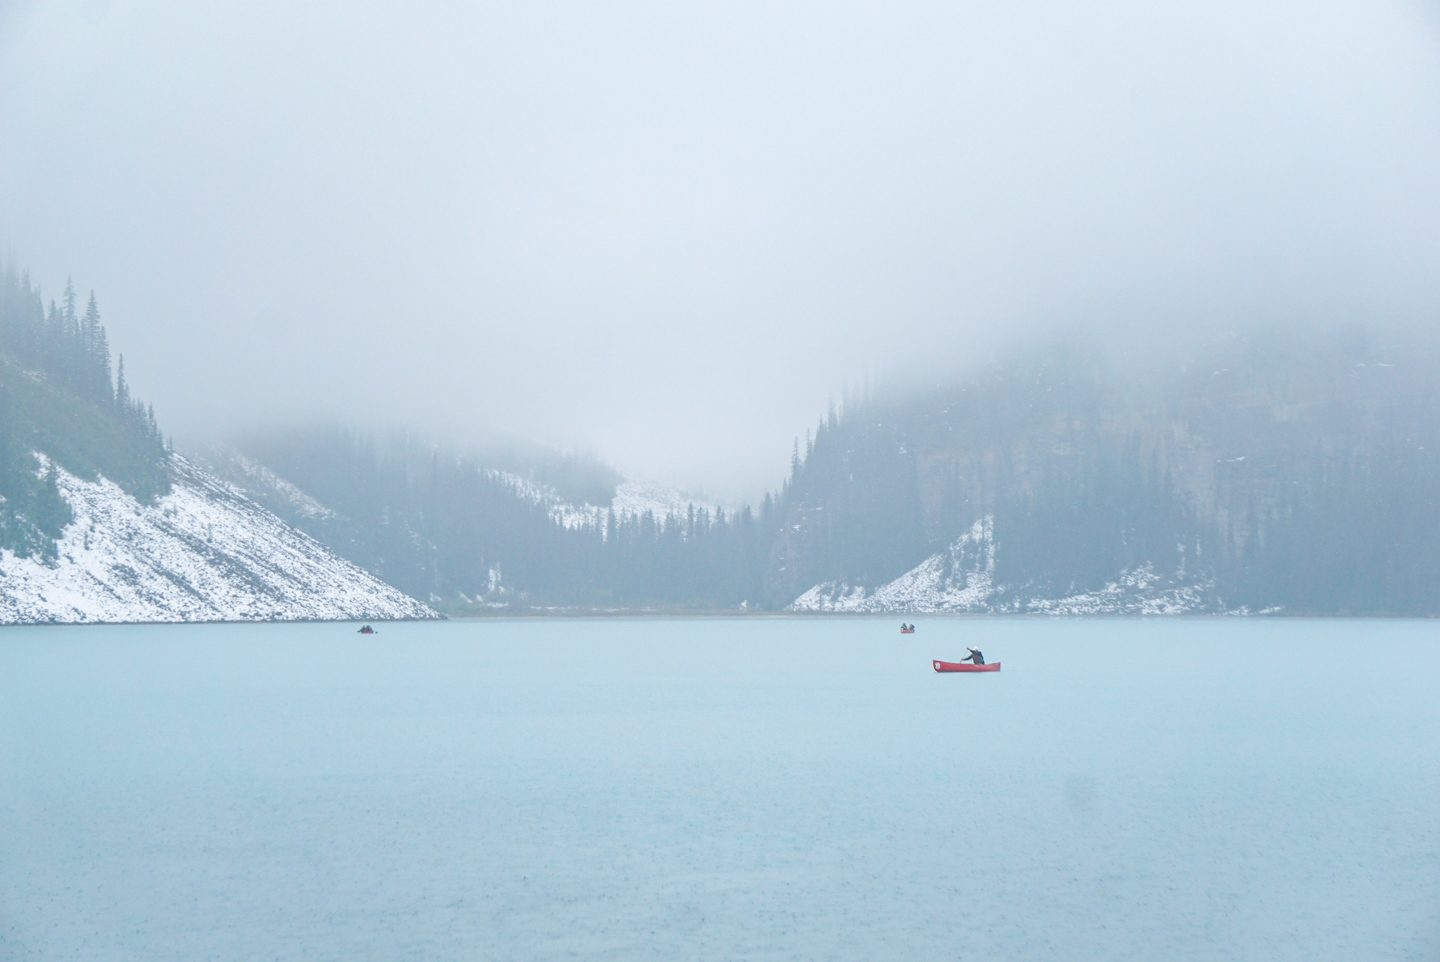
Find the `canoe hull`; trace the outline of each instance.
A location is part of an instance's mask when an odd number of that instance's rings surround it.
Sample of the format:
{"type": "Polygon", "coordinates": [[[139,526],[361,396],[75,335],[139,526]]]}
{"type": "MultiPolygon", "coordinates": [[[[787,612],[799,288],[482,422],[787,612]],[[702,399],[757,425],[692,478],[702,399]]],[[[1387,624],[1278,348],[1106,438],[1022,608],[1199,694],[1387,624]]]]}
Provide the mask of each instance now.
{"type": "Polygon", "coordinates": [[[951,663],[935,660],[932,664],[936,672],[987,672],[1000,671],[1001,663],[997,662],[992,664],[976,665],[969,663],[951,663]]]}

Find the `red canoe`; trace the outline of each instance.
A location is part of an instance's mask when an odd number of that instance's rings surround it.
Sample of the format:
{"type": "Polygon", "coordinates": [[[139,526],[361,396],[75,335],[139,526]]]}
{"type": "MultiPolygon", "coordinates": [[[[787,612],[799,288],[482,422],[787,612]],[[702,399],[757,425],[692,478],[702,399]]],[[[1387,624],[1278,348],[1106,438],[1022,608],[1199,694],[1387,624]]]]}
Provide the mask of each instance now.
{"type": "Polygon", "coordinates": [[[999,671],[1002,665],[998,662],[992,664],[976,665],[969,663],[952,663],[935,660],[932,664],[936,672],[980,672],[999,671]]]}

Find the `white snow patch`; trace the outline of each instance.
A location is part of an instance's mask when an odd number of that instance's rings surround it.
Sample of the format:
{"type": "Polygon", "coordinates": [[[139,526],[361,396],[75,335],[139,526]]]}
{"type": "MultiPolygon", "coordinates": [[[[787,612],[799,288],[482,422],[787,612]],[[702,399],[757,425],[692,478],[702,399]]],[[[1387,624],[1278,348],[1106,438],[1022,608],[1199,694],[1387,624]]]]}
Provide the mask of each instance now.
{"type": "Polygon", "coordinates": [[[1122,572],[1117,580],[1094,592],[1077,594],[1059,599],[1028,598],[1025,610],[1036,613],[1064,615],[1099,614],[1119,614],[1152,616],[1185,614],[1211,610],[1207,597],[1209,585],[1167,586],[1166,581],[1158,576],[1149,564],[1136,569],[1122,572]]]}
{"type": "Polygon", "coordinates": [[[108,480],[86,481],[59,470],[59,487],[75,516],[58,541],[58,560],[48,565],[35,558],[19,558],[9,551],[0,552],[0,623],[75,622],[150,622],[438,618],[433,610],[331,553],[328,549],[248,499],[237,489],[172,454],[172,492],[150,506],[143,505],[108,480]]]}
{"type": "MultiPolygon", "coordinates": [[[[713,520],[722,505],[693,497],[678,489],[657,482],[645,481],[626,481],[617,486],[610,508],[619,520],[641,516],[648,512],[662,522],[666,517],[687,518],[692,506],[697,512],[704,508],[713,520]]],[[[593,525],[603,530],[607,508],[589,503],[575,504],[566,500],[554,489],[509,472],[490,470],[487,475],[506,484],[519,498],[546,508],[552,521],[570,530],[593,525]]]]}
{"type": "Polygon", "coordinates": [[[935,554],[907,573],[870,593],[842,582],[827,582],[810,589],[789,606],[789,610],[871,612],[956,612],[989,610],[989,601],[995,593],[993,585],[994,563],[993,518],[989,516],[977,521],[945,551],[935,554]]]}
{"type": "Polygon", "coordinates": [[[788,606],[788,610],[840,612],[912,613],[1012,612],[1061,615],[1110,614],[1168,615],[1217,610],[1209,599],[1210,584],[1176,584],[1174,580],[1161,577],[1148,565],[1120,573],[1116,580],[1097,591],[1056,598],[1035,597],[1022,588],[995,584],[995,558],[998,547],[994,540],[992,515],[976,521],[955,543],[894,580],[872,591],[843,582],[826,582],[809,589],[788,606]]]}
{"type": "Polygon", "coordinates": [[[645,481],[627,481],[618,486],[611,506],[618,517],[636,517],[650,512],[659,521],[667,517],[686,518],[691,508],[698,512],[704,509],[713,519],[722,506],[715,503],[692,497],[680,490],[657,482],[645,481]]]}
{"type": "Polygon", "coordinates": [[[262,492],[291,507],[301,516],[319,520],[328,520],[337,516],[333,511],[292,483],[281,477],[264,465],[236,452],[226,452],[225,465],[233,473],[232,477],[245,490],[258,494],[262,492]]]}

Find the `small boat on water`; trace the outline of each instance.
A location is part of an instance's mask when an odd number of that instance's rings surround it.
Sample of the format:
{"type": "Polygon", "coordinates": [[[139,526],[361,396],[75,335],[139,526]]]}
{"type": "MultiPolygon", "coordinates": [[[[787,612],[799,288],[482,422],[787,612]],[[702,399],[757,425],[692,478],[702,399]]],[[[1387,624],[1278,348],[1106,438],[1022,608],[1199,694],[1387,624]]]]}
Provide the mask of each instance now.
{"type": "Polygon", "coordinates": [[[901,634],[915,634],[915,626],[911,624],[902,623],[901,634]]]}
{"type": "Polygon", "coordinates": [[[932,662],[935,672],[986,672],[999,671],[1002,664],[998,662],[991,664],[952,663],[935,660],[932,662]]]}
{"type": "Polygon", "coordinates": [[[358,630],[358,633],[365,634],[373,634],[378,633],[371,626],[367,624],[362,627],[358,630]]]}

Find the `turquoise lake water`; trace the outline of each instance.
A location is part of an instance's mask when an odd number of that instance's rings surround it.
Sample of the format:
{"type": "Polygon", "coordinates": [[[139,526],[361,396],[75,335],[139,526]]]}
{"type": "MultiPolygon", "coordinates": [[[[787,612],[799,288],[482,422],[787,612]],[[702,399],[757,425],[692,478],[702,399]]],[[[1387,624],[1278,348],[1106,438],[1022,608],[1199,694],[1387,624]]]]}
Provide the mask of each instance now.
{"type": "Polygon", "coordinates": [[[1440,623],[1403,621],[926,619],[902,638],[898,618],[749,617],[672,619],[525,619],[383,625],[369,638],[342,624],[0,628],[0,960],[160,960],[763,959],[1265,960],[1440,959],[1440,623]],[[931,658],[957,659],[969,644],[1004,666],[997,675],[935,675],[931,658]]]}

